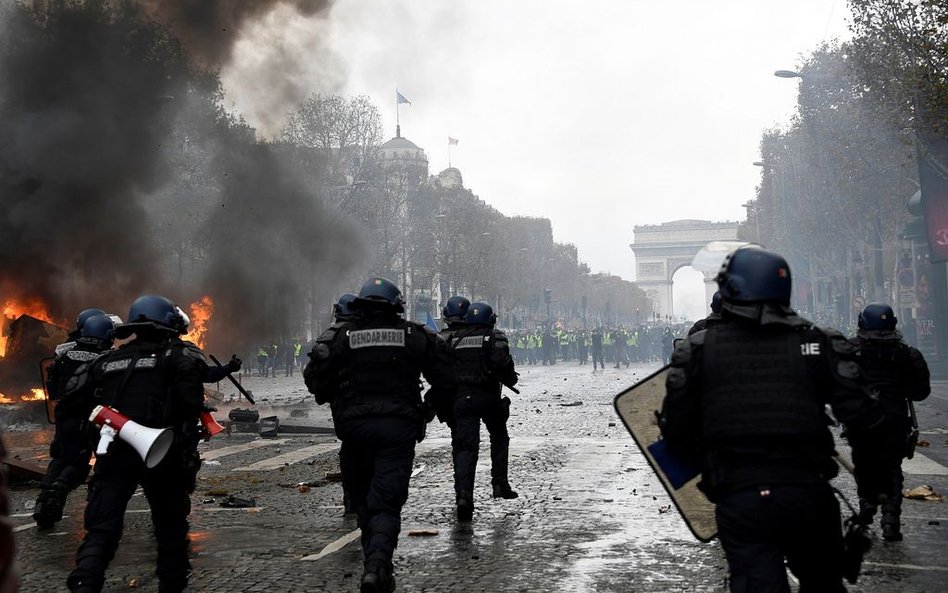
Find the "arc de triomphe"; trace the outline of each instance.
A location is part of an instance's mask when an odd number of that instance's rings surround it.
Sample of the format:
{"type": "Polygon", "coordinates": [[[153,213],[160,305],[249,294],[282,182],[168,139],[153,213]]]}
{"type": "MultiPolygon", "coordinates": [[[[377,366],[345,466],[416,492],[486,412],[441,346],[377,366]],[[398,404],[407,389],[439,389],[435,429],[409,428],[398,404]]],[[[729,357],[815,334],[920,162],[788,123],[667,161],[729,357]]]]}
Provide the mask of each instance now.
{"type": "MultiPolygon", "coordinates": [[[[661,315],[674,315],[673,304],[673,276],[680,268],[691,265],[693,257],[710,241],[737,241],[739,222],[716,222],[697,220],[679,220],[655,225],[634,226],[634,241],[630,246],[635,255],[637,275],[636,284],[645,291],[652,303],[653,309],[661,315]]],[[[706,304],[717,288],[713,273],[702,272],[705,280],[706,304]]]]}

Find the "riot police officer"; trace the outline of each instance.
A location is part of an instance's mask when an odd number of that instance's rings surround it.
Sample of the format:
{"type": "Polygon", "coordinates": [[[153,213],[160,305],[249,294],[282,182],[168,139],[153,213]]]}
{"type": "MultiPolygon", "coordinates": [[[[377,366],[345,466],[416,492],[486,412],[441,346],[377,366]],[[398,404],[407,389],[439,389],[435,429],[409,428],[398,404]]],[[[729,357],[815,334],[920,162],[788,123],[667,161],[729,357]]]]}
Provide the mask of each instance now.
{"type": "Polygon", "coordinates": [[[189,579],[188,539],[190,502],[200,461],[196,448],[199,437],[199,416],[203,408],[203,384],[209,368],[201,350],[179,338],[185,324],[174,304],[163,296],[148,295],[137,298],[131,305],[127,322],[115,328],[116,339],[135,338],[81,368],[66,385],[66,397],[88,397],[93,404],[114,407],[139,424],[157,428],[171,427],[175,437],[169,451],[160,463],[149,469],[134,448],[119,438],[112,442],[106,454],[98,456],[85,515],[85,537],[77,552],[76,567],[66,580],[70,590],[86,593],[101,592],[108,565],[115,553],[122,534],[125,509],[139,483],[151,508],[158,551],[157,572],[160,593],[177,593],[184,590],[189,579]]]}
{"type": "Polygon", "coordinates": [[[868,430],[882,422],[882,411],[867,395],[849,343],[839,334],[818,328],[790,309],[791,279],[788,265],[782,256],[755,246],[744,246],[727,257],[717,278],[723,300],[720,321],[682,340],[674,351],[660,421],[662,434],[672,452],[692,458],[702,467],[701,489],[716,506],[718,533],[730,567],[730,591],[788,591],[785,563],[799,580],[801,590],[829,592],[843,591],[841,562],[843,549],[839,506],[828,482],[839,471],[833,459],[834,443],[823,409],[828,402],[839,421],[868,430]]]}
{"type": "Polygon", "coordinates": [[[513,388],[518,378],[509,350],[507,338],[503,332],[494,328],[496,317],[491,306],[480,301],[470,305],[466,317],[467,329],[451,336],[448,346],[457,363],[458,390],[453,407],[453,419],[451,423],[455,486],[458,520],[469,521],[473,515],[473,493],[480,438],[480,423],[482,419],[490,435],[491,455],[491,479],[494,498],[515,499],[518,495],[511,487],[508,480],[509,439],[506,424],[509,415],[510,399],[501,396],[502,384],[513,388]]]}
{"type": "MultiPolygon", "coordinates": [[[[333,306],[334,323],[329,329],[333,331],[339,331],[345,323],[355,318],[356,313],[351,306],[357,297],[353,294],[349,293],[344,293],[333,306]]],[[[353,498],[346,487],[346,481],[343,479],[343,503],[344,515],[352,515],[356,513],[356,506],[353,498]]],[[[343,460],[344,450],[340,448],[339,456],[340,458],[340,469],[351,467],[352,463],[348,463],[343,460]]],[[[304,372],[304,380],[310,391],[315,393],[311,385],[312,375],[307,376],[304,372]]]]}
{"type": "Polygon", "coordinates": [[[885,541],[899,541],[903,538],[900,527],[903,477],[901,468],[902,458],[913,456],[918,434],[913,428],[907,401],[923,401],[931,392],[929,369],[921,353],[904,342],[901,335],[896,329],[897,319],[889,304],[872,303],[859,314],[857,336],[849,340],[857,349],[856,359],[868,381],[884,407],[886,418],[881,436],[865,435],[853,427],[846,432],[852,446],[860,504],[860,516],[868,522],[875,515],[878,505],[882,507],[882,533],[885,541]]]}
{"type": "Polygon", "coordinates": [[[433,386],[427,397],[434,402],[453,397],[456,386],[452,361],[439,337],[421,325],[402,319],[403,301],[399,289],[389,280],[375,276],[364,284],[351,307],[359,314],[339,326],[332,326],[318,338],[304,374],[307,386],[320,404],[330,403],[336,432],[342,443],[341,459],[344,485],[355,501],[364,557],[364,571],[361,583],[361,593],[390,592],[395,588],[392,560],[400,528],[400,512],[407,499],[416,441],[422,440],[429,415],[421,397],[420,374],[433,386]]]}
{"type": "Polygon", "coordinates": [[[722,300],[720,291],[716,291],[713,295],[710,305],[711,312],[708,316],[697,321],[695,323],[689,330],[688,335],[692,335],[692,334],[705,329],[710,325],[718,322],[721,317],[720,313],[722,300]]]}
{"type": "Polygon", "coordinates": [[[84,483],[89,474],[92,449],[86,430],[91,407],[87,399],[64,396],[66,383],[80,366],[90,362],[112,347],[114,324],[113,319],[104,313],[88,315],[88,311],[101,311],[97,309],[89,309],[81,313],[77,321],[78,335],[74,335],[74,341],[57,349],[57,355],[50,369],[47,382],[48,395],[55,403],[55,434],[50,447],[50,462],[41,484],[41,490],[34,507],[33,518],[40,529],[48,529],[61,519],[63,510],[68,494],[84,483]]]}

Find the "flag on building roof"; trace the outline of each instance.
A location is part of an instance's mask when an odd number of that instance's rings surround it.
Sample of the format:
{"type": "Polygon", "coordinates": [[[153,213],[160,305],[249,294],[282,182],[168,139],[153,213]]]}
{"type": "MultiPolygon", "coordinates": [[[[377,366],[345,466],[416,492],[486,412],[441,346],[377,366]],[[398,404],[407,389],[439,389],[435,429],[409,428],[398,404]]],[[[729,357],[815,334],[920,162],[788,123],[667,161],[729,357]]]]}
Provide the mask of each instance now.
{"type": "Polygon", "coordinates": [[[411,102],[403,95],[397,90],[396,91],[396,98],[397,104],[407,104],[411,105],[411,102]]]}
{"type": "Polygon", "coordinates": [[[453,138],[449,136],[448,139],[448,144],[451,145],[458,145],[458,139],[454,138],[453,138]]]}

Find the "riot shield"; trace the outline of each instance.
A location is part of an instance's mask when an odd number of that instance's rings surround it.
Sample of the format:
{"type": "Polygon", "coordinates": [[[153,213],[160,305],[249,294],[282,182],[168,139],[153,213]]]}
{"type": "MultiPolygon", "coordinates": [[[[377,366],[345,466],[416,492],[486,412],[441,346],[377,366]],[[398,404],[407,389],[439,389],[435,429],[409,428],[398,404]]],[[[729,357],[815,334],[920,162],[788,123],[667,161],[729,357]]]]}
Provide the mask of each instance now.
{"type": "Polygon", "coordinates": [[[694,536],[702,542],[711,541],[717,534],[714,506],[696,486],[700,478],[697,470],[668,452],[660,438],[660,431],[657,421],[657,412],[661,410],[663,400],[666,394],[665,381],[669,367],[666,366],[618,394],[614,400],[615,409],[651,467],[658,477],[694,536]]]}
{"type": "Polygon", "coordinates": [[[55,357],[48,357],[40,360],[40,373],[44,395],[47,419],[50,424],[55,424],[55,419],[54,412],[56,403],[49,395],[48,381],[49,379],[49,372],[55,361],[55,357]]]}

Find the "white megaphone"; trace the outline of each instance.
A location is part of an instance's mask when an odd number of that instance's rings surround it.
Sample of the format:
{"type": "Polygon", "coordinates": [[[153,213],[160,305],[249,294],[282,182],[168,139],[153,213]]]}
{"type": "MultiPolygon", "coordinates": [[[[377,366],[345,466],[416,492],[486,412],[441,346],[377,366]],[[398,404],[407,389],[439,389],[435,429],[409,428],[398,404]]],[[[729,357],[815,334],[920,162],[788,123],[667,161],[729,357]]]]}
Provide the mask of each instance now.
{"type": "Polygon", "coordinates": [[[106,454],[110,445],[116,436],[132,446],[138,453],[144,461],[147,468],[153,468],[162,461],[173,443],[174,434],[171,428],[158,429],[147,427],[137,423],[110,407],[98,405],[92,412],[89,419],[100,429],[100,437],[96,451],[97,456],[106,454]]]}

